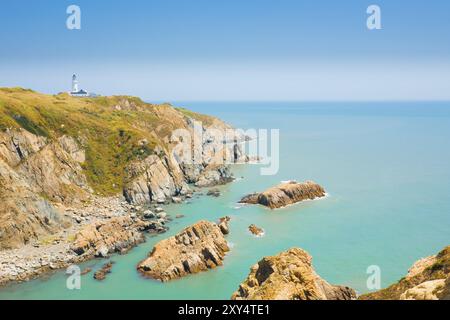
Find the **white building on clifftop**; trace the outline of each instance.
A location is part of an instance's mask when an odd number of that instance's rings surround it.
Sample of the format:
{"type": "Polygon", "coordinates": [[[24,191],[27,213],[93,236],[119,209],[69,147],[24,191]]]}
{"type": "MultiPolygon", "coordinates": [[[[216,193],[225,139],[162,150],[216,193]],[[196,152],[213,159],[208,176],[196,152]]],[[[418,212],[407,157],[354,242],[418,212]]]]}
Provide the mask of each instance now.
{"type": "Polygon", "coordinates": [[[90,93],[82,89],[79,89],[79,83],[76,75],[75,73],[72,77],[72,90],[68,93],[72,96],[77,97],[93,97],[97,96],[96,94],[92,93],[90,93]]]}

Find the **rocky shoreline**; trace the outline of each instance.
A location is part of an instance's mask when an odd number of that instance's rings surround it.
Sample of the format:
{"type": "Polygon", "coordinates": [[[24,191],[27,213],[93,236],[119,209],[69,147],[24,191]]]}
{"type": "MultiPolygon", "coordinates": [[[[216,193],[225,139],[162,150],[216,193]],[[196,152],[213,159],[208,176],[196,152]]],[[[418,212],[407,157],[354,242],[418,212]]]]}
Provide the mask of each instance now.
{"type": "Polygon", "coordinates": [[[20,248],[0,251],[0,287],[16,282],[22,282],[31,280],[67,267],[74,264],[79,264],[95,258],[106,258],[115,253],[124,254],[133,247],[145,241],[145,234],[160,233],[167,231],[166,223],[171,219],[162,211],[159,216],[154,214],[152,219],[146,218],[144,212],[149,210],[145,210],[140,206],[134,206],[129,204],[117,197],[110,198],[93,198],[90,205],[85,204],[77,208],[75,206],[64,208],[60,205],[58,209],[63,212],[67,219],[73,219],[73,225],[69,228],[48,237],[37,240],[20,248]],[[161,213],[165,214],[163,219],[161,213]]]}
{"type": "MultiPolygon", "coordinates": [[[[234,164],[251,160],[239,149],[239,143],[246,138],[217,118],[199,114],[167,104],[158,105],[145,103],[137,97],[118,96],[87,100],[76,99],[63,95],[49,96],[29,90],[0,90],[0,102],[8,104],[15,112],[2,115],[8,125],[0,133],[0,285],[18,281],[27,281],[43,274],[97,257],[105,257],[115,253],[124,253],[145,240],[145,233],[164,233],[171,219],[160,206],[169,203],[180,203],[192,197],[196,188],[217,186],[234,180],[228,163],[223,162],[225,154],[234,164]],[[189,143],[173,134],[180,130],[196,139],[201,156],[193,162],[180,147],[195,148],[189,143]],[[229,142],[209,134],[208,129],[235,133],[229,142]],[[40,110],[31,118],[21,111],[36,108],[40,110]],[[142,121],[128,122],[130,114],[142,121]],[[69,123],[65,114],[76,115],[69,123]],[[120,130],[116,124],[111,119],[120,122],[120,130]]],[[[190,150],[193,154],[199,150],[190,150]]]]}

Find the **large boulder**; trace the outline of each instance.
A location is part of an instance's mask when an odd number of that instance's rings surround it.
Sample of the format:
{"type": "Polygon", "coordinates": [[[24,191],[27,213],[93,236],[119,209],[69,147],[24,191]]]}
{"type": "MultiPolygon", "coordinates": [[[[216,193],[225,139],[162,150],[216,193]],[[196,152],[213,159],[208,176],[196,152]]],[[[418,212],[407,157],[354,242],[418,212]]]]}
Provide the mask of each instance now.
{"type": "Polygon", "coordinates": [[[238,290],[232,296],[232,300],[347,300],[356,299],[356,294],[354,290],[348,287],[331,285],[316,274],[312,266],[312,257],[305,251],[298,248],[294,248],[274,256],[264,258],[251,268],[250,273],[245,281],[240,285],[238,290]]]}
{"type": "Polygon", "coordinates": [[[241,199],[240,203],[253,204],[259,204],[274,209],[284,207],[288,205],[307,200],[312,200],[326,196],[326,193],[323,187],[314,182],[310,181],[299,183],[295,181],[290,181],[271,188],[261,193],[256,193],[248,195],[241,199]]]}
{"type": "Polygon", "coordinates": [[[214,268],[222,265],[225,255],[229,250],[228,244],[221,229],[217,224],[206,221],[201,221],[185,229],[176,235],[167,239],[163,240],[156,244],[149,256],[138,264],[137,269],[145,276],[162,281],[167,281],[214,268]]]}

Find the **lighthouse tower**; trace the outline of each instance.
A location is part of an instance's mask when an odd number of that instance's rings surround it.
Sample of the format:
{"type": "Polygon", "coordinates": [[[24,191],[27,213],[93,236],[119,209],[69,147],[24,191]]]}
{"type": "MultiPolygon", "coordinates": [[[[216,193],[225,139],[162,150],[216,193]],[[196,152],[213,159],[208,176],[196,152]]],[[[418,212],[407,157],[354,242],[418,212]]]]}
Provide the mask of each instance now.
{"type": "Polygon", "coordinates": [[[79,92],[78,83],[77,76],[74,74],[72,78],[72,92],[75,93],[79,92]]]}

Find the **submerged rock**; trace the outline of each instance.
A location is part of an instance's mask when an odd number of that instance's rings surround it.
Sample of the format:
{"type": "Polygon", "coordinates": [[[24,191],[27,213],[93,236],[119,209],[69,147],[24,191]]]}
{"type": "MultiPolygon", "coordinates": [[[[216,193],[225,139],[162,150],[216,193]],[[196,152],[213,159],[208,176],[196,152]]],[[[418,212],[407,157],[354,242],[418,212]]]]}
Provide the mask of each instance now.
{"type": "Polygon", "coordinates": [[[312,200],[323,197],[326,195],[324,188],[314,182],[310,181],[302,183],[298,183],[294,181],[290,181],[271,188],[261,193],[250,194],[241,199],[240,203],[253,204],[259,204],[274,209],[284,207],[288,205],[307,200],[312,200]]]}
{"type": "Polygon", "coordinates": [[[312,266],[312,257],[305,251],[298,248],[294,248],[274,256],[264,258],[252,267],[249,275],[232,297],[233,300],[347,300],[356,299],[356,294],[354,290],[347,287],[331,285],[316,274],[312,266]]]}
{"type": "Polygon", "coordinates": [[[219,197],[221,194],[219,189],[215,188],[214,189],[210,189],[207,193],[207,196],[219,197]]]}
{"type": "Polygon", "coordinates": [[[229,249],[227,242],[221,229],[217,224],[206,221],[201,221],[185,229],[176,235],[160,242],[156,244],[149,256],[138,264],[137,269],[145,276],[162,281],[167,281],[221,266],[226,253],[229,249]]]}
{"type": "Polygon", "coordinates": [[[94,279],[101,281],[105,279],[107,274],[111,273],[113,262],[108,262],[102,266],[102,268],[94,273],[94,279]]]}

